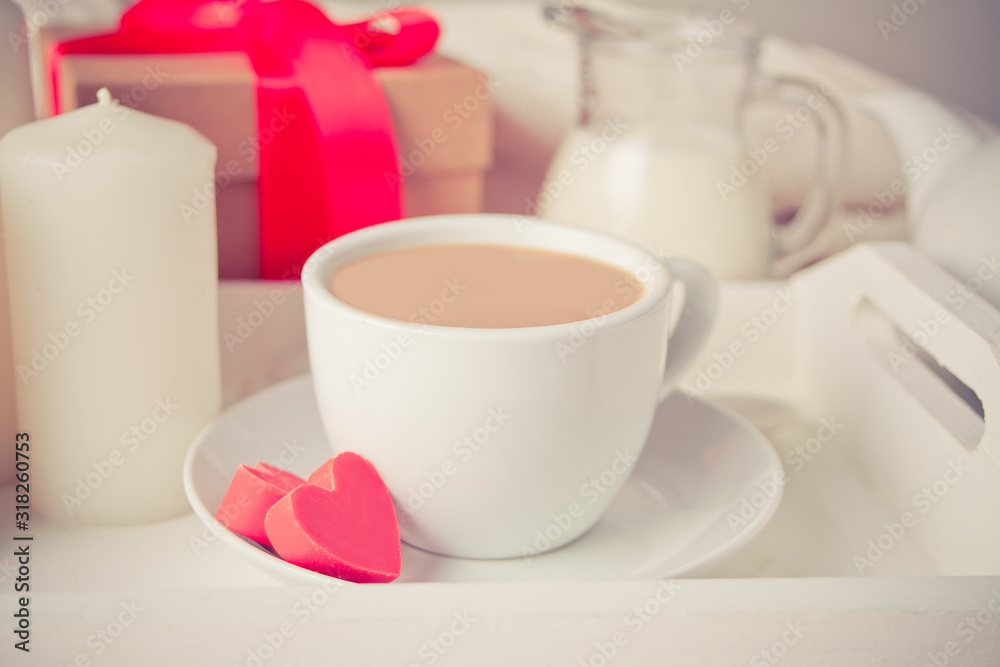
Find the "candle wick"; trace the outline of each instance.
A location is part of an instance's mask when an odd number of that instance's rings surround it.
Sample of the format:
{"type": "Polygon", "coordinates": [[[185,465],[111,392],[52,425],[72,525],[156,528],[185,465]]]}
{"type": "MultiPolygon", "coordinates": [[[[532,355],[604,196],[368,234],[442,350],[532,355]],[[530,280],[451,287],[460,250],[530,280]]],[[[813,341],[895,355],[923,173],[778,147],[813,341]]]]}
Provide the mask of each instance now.
{"type": "Polygon", "coordinates": [[[105,87],[98,90],[97,95],[98,103],[103,106],[110,105],[112,100],[111,95],[108,89],[105,87]]]}

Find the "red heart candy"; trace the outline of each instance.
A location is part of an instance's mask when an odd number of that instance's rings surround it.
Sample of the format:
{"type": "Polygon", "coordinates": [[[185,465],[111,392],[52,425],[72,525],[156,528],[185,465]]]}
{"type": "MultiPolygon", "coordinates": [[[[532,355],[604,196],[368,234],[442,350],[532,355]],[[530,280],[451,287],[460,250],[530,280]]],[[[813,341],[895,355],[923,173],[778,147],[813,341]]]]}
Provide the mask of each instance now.
{"type": "Polygon", "coordinates": [[[305,481],[293,474],[259,462],[254,469],[241,464],[238,468],[219,507],[216,517],[223,525],[235,532],[268,547],[272,546],[266,534],[264,523],[267,511],[276,502],[297,486],[304,485],[305,481]]]}
{"type": "Polygon", "coordinates": [[[343,452],[326,463],[310,476],[311,483],[295,488],[272,506],[265,519],[265,530],[276,552],[286,561],[316,572],[359,583],[392,581],[399,576],[401,568],[400,538],[394,507],[389,493],[373,465],[362,457],[352,452],[343,452]]]}
{"type": "MultiPolygon", "coordinates": [[[[335,489],[334,464],[339,458],[348,453],[345,452],[338,456],[327,460],[310,474],[307,480],[308,484],[318,486],[330,490],[335,489]]],[[[360,456],[353,453],[350,453],[354,456],[360,456]]]]}
{"type": "Polygon", "coordinates": [[[270,481],[288,492],[300,485],[307,483],[307,482],[295,474],[280,468],[272,466],[265,462],[258,462],[255,467],[256,470],[266,474],[261,476],[270,479],[270,481]]]}

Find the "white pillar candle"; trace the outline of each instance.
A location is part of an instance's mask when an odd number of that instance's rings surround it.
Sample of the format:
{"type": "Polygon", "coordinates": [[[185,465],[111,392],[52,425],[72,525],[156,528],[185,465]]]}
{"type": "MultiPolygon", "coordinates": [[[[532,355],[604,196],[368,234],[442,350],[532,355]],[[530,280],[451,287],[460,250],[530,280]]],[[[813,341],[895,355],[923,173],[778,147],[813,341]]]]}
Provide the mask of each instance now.
{"type": "Polygon", "coordinates": [[[32,436],[32,508],[61,523],[124,525],[167,519],[188,510],[182,487],[182,460],[196,433],[219,412],[221,389],[218,339],[216,226],[212,180],[216,157],[214,145],[187,125],[135,111],[111,101],[105,89],[96,104],[12,130],[0,143],[0,188],[5,226],[19,423],[32,436]],[[191,208],[196,192],[209,204],[191,208]]]}
{"type": "MultiPolygon", "coordinates": [[[[0,0],[0,36],[6,37],[6,43],[0,49],[0,138],[13,128],[34,120],[29,62],[29,48],[26,38],[25,20],[19,7],[9,0],[0,0]]],[[[0,486],[13,479],[15,456],[12,436],[16,431],[15,389],[11,349],[8,294],[3,246],[2,223],[0,218],[0,433],[5,440],[0,448],[0,486]]]]}

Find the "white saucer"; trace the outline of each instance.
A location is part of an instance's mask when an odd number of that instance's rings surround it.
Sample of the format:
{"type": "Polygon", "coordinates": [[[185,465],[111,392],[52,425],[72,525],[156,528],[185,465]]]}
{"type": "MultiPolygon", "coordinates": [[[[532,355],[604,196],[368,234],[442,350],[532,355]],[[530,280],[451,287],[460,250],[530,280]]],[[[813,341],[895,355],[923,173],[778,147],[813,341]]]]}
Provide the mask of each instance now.
{"type": "MultiPolygon", "coordinates": [[[[458,582],[554,580],[611,580],[673,577],[703,573],[737,551],[764,527],[780,502],[783,476],[780,460],[768,440],[743,419],[707,403],[675,393],[659,409],[649,439],[629,481],[602,520],[584,536],[564,548],[525,559],[484,561],[447,558],[403,545],[402,573],[397,582],[458,582]]],[[[213,518],[239,462],[253,465],[261,459],[305,476],[333,454],[320,422],[309,375],[273,386],[235,405],[202,431],[187,454],[183,476],[187,496],[199,519],[220,532],[220,538],[275,579],[291,583],[314,584],[328,578],[287,563],[223,527],[213,518]]]]}

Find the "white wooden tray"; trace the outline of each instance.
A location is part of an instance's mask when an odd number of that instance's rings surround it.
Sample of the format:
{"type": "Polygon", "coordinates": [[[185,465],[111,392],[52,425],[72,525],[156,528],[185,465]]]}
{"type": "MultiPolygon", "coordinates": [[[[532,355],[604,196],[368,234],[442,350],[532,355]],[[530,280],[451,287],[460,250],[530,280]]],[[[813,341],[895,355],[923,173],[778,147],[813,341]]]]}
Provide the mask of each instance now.
{"type": "MultiPolygon", "coordinates": [[[[0,551],[0,603],[7,639],[0,651],[0,664],[201,665],[561,664],[582,665],[941,665],[1000,665],[1000,423],[999,313],[976,297],[961,304],[949,297],[958,282],[904,245],[860,246],[781,283],[725,284],[720,323],[684,383],[685,391],[702,393],[750,417],[772,440],[784,460],[788,481],[783,502],[768,528],[710,579],[541,584],[420,584],[302,589],[279,585],[228,551],[193,515],[137,529],[68,529],[32,523],[32,654],[12,650],[15,564],[10,547],[0,551]],[[924,352],[911,354],[903,334],[920,342],[924,352]]],[[[294,284],[236,283],[222,287],[223,366],[227,403],[306,369],[300,292],[294,284]]],[[[12,518],[2,513],[0,539],[11,545],[12,518]]]]}

